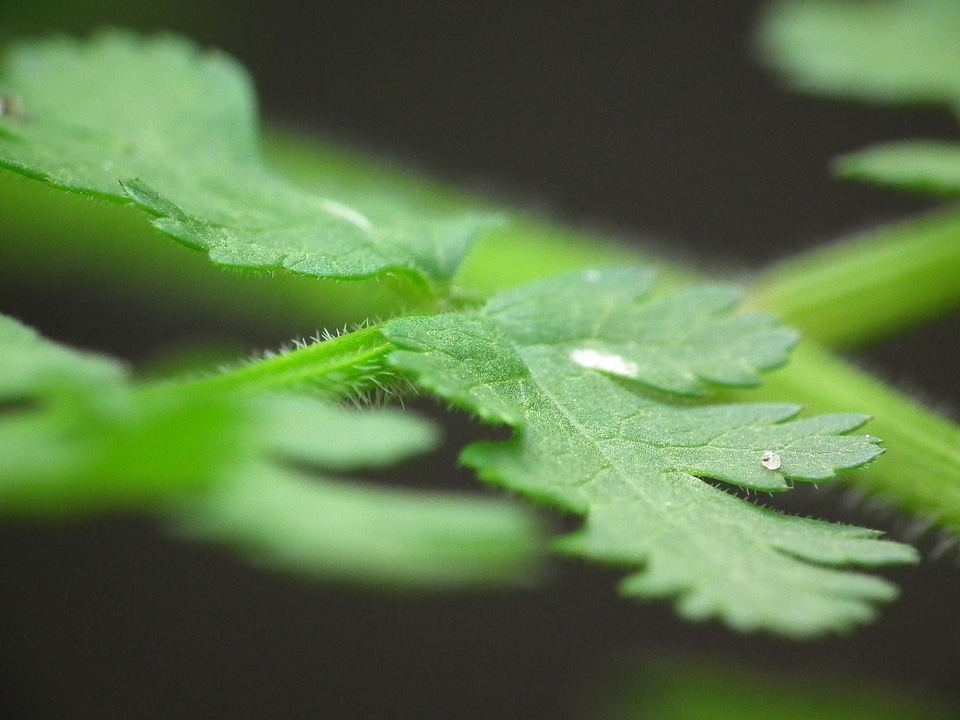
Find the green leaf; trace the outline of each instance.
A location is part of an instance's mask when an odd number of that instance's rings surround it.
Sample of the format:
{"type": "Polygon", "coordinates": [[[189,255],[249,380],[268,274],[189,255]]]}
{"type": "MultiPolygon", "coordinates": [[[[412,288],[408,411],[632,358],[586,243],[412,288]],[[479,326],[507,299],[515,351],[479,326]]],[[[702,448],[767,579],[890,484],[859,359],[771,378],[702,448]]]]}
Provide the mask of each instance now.
{"type": "Polygon", "coordinates": [[[540,533],[537,523],[513,503],[447,493],[411,491],[344,481],[341,475],[367,468],[390,466],[407,455],[429,448],[436,437],[431,428],[406,414],[385,411],[351,413],[302,399],[274,398],[265,407],[260,400],[256,419],[258,452],[226,479],[171,514],[178,531],[189,536],[230,543],[260,562],[309,574],[367,584],[450,586],[481,583],[528,582],[535,577],[540,533]]]}
{"type": "Polygon", "coordinates": [[[418,384],[488,420],[513,425],[518,433],[508,442],[474,444],[462,456],[485,479],[586,518],[584,528],[558,542],[561,551],[610,564],[642,569],[623,581],[622,592],[634,596],[678,598],[679,611],[691,618],[719,617],[738,629],[763,629],[803,637],[870,620],[874,601],[891,599],[895,592],[888,582],[836,567],[851,564],[867,566],[915,561],[912,548],[877,540],[877,532],[782,515],[738,498],[700,479],[711,478],[754,490],[781,491],[795,481],[824,481],[843,469],[861,466],[880,454],[875,437],[843,435],[864,423],[864,416],[840,414],[794,420],[799,408],[783,404],[693,405],[684,396],[705,392],[708,386],[755,384],[758,371],[782,364],[795,337],[766,317],[734,314],[734,290],[710,286],[660,293],[652,291],[650,274],[625,270],[587,273],[545,282],[497,297],[480,309],[447,315],[396,319],[387,324],[385,334],[403,349],[391,355],[396,366],[417,376],[418,384]]]}
{"type": "Polygon", "coordinates": [[[801,89],[832,95],[881,102],[944,102],[960,107],[960,5],[953,0],[873,0],[866,2],[827,0],[786,0],[774,4],[764,17],[759,36],[762,51],[769,62],[801,89]]]}
{"type": "Polygon", "coordinates": [[[225,392],[200,384],[130,385],[119,366],[107,359],[78,353],[44,339],[10,318],[0,318],[0,515],[64,515],[111,510],[158,512],[183,534],[236,545],[271,565],[357,582],[436,586],[528,580],[538,551],[538,527],[531,517],[510,503],[477,498],[446,496],[345,482],[345,476],[369,468],[387,467],[433,446],[437,436],[432,427],[408,415],[388,411],[352,413],[305,398],[225,392]]]}
{"type": "Polygon", "coordinates": [[[265,467],[234,478],[173,517],[175,529],[184,536],[231,543],[256,562],[308,574],[366,584],[436,587],[507,582],[529,583],[539,575],[536,565],[539,529],[531,518],[507,503],[443,493],[416,492],[306,477],[265,467]]]}
{"type": "Polygon", "coordinates": [[[218,264],[255,269],[281,269],[324,278],[359,278],[394,272],[438,291],[451,278],[476,239],[502,221],[488,214],[422,208],[407,198],[349,185],[333,186],[322,196],[301,188],[265,167],[259,156],[258,128],[251,85],[241,66],[221,53],[200,51],[184,40],[166,36],[147,40],[126,33],[109,32],[84,43],[62,38],[17,47],[7,56],[0,82],[8,110],[0,115],[0,166],[72,191],[133,202],[155,216],[154,225],[185,244],[205,252],[218,264]]]}
{"type": "Polygon", "coordinates": [[[117,383],[124,379],[126,373],[121,364],[103,356],[75,351],[45,340],[34,330],[10,318],[0,315],[0,409],[7,402],[22,400],[68,388],[83,387],[92,390],[117,383]]]}
{"type": "Polygon", "coordinates": [[[950,195],[960,194],[960,143],[912,140],[880,144],[858,152],[839,157],[834,163],[834,169],[840,176],[850,179],[864,181],[927,194],[950,195]]]}

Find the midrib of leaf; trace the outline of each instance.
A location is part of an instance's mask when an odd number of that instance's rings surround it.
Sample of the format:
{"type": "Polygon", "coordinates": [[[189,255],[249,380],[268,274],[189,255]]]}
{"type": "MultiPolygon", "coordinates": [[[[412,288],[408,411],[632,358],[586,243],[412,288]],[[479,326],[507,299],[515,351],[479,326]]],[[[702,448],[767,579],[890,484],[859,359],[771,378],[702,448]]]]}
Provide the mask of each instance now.
{"type": "MultiPolygon", "coordinates": [[[[850,347],[881,340],[899,329],[954,311],[960,302],[960,285],[954,282],[954,268],[960,265],[960,216],[949,210],[920,219],[871,230],[840,244],[819,249],[768,269],[749,287],[747,306],[773,311],[804,333],[805,341],[787,370],[771,376],[762,390],[735,396],[739,399],[794,400],[820,412],[859,410],[874,416],[874,431],[894,450],[883,461],[857,472],[857,486],[881,495],[908,511],[938,518],[953,532],[960,531],[960,460],[943,451],[960,445],[960,428],[839,358],[833,358],[811,345],[818,340],[826,347],[850,347]],[[813,359],[831,358],[826,364],[813,359]]],[[[556,272],[552,257],[563,258],[560,267],[582,267],[590,263],[592,252],[577,251],[587,240],[569,237],[559,230],[530,223],[517,235],[518,227],[492,236],[471,259],[471,287],[502,288],[503,252],[525,247],[532,236],[535,258],[520,264],[531,280],[540,272],[556,272]]],[[[302,144],[297,146],[296,165],[306,179],[320,170],[302,144]]],[[[624,251],[618,262],[638,262],[635,256],[624,251]]],[[[363,177],[366,165],[359,161],[350,167],[363,177]]],[[[375,168],[369,168],[371,183],[375,182],[375,168]]]]}
{"type": "MultiPolygon", "coordinates": [[[[876,339],[885,329],[956,307],[958,290],[951,269],[960,263],[960,220],[950,212],[910,223],[875,230],[846,243],[816,251],[780,265],[761,277],[747,295],[748,305],[773,310],[785,316],[809,338],[821,338],[829,345],[847,345],[876,339]],[[876,301],[884,297],[897,297],[897,303],[876,301]]],[[[779,401],[789,397],[818,412],[862,410],[874,417],[872,432],[886,440],[891,452],[880,462],[856,473],[857,485],[911,512],[938,519],[938,524],[960,535],[960,460],[949,448],[960,447],[960,428],[842,360],[819,349],[808,338],[787,368],[769,377],[761,389],[728,395],[731,399],[779,401]]],[[[224,379],[226,383],[256,387],[293,387],[301,383],[324,385],[326,361],[313,362],[312,353],[345,354],[338,362],[350,363],[349,335],[324,345],[292,351],[286,356],[265,360],[224,379]]],[[[378,362],[396,346],[390,342],[374,349],[378,362]]]]}

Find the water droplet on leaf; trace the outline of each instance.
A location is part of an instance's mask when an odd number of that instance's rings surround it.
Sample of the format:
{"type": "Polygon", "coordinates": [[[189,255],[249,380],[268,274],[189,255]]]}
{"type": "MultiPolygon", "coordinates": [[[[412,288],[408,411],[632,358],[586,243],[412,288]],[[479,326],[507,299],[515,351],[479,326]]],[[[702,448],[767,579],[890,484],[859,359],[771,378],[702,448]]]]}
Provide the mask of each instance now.
{"type": "Polygon", "coordinates": [[[765,468],[772,471],[779,470],[782,465],[782,459],[780,455],[772,451],[763,451],[760,460],[760,464],[765,468]]]}

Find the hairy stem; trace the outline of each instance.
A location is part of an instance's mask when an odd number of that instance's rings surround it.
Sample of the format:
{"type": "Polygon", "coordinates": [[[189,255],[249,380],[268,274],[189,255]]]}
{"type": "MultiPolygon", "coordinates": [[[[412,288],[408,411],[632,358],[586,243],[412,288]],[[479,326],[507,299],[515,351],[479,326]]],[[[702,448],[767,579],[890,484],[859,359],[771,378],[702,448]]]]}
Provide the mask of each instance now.
{"type": "Polygon", "coordinates": [[[386,364],[385,357],[395,346],[382,335],[379,326],[372,326],[351,333],[309,344],[247,364],[199,381],[202,385],[245,392],[264,391],[312,390],[331,400],[339,400],[386,384],[396,377],[386,364]]]}

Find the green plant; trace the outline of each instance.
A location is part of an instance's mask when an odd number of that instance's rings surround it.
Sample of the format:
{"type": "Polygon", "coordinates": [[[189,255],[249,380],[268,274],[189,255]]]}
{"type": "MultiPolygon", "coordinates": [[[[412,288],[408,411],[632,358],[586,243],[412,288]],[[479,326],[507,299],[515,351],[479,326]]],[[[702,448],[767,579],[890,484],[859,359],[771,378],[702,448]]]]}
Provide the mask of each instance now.
{"type": "MultiPolygon", "coordinates": [[[[116,31],[82,42],[59,39],[20,46],[9,54],[1,77],[0,165],[63,190],[136,207],[162,231],[226,267],[358,283],[362,291],[276,279],[279,294],[298,306],[337,305],[340,320],[357,329],[243,363],[157,378],[134,378],[115,361],[70,350],[5,317],[0,325],[0,507],[6,515],[43,516],[118,509],[158,512],[182,534],[235,544],[265,562],[327,577],[367,583],[428,586],[528,581],[542,561],[544,525],[514,501],[382,489],[343,481],[339,476],[390,465],[430,447],[436,435],[429,425],[389,408],[347,412],[332,405],[377,394],[402,398],[417,390],[513,431],[510,441],[469,446],[462,459],[486,480],[584,519],[584,528],[551,543],[561,552],[629,569],[621,590],[627,595],[675,598],[682,614],[802,638],[870,621],[876,604],[896,594],[890,582],[852,570],[916,561],[917,553],[872,531],[780,514],[727,491],[779,493],[799,482],[827,482],[843,471],[847,480],[953,532],[960,530],[958,428],[829,354],[876,339],[955,307],[960,290],[952,280],[960,218],[949,211],[811,255],[763,273],[744,291],[748,313],[738,309],[742,291],[619,248],[597,248],[559,228],[300,142],[295,178],[262,160],[249,83],[235,62],[175,38],[145,39],[116,31]],[[772,311],[807,338],[786,363],[798,335],[773,320],[772,311]]],[[[957,191],[956,149],[912,144],[852,155],[838,166],[848,175],[949,194],[957,191]]],[[[776,28],[805,28],[833,6],[804,3],[771,16],[770,44],[777,52],[803,46],[804,36],[779,37],[776,28]]],[[[898,86],[879,85],[870,97],[960,102],[957,77],[933,78],[918,97],[912,74],[898,86]]],[[[64,262],[70,253],[103,252],[101,267],[122,266],[135,253],[120,236],[98,247],[53,248],[44,262],[64,262]]],[[[779,55],[799,78],[849,94],[850,83],[819,75],[809,52],[779,55]]],[[[933,6],[902,2],[889,27],[923,21],[942,29],[955,15],[924,19],[933,6]]],[[[874,57],[849,71],[859,89],[868,70],[889,77],[874,57]]],[[[143,266],[130,281],[164,283],[143,266]]],[[[920,57],[917,73],[943,64],[920,57]]],[[[839,29],[847,15],[822,20],[839,29]]]]}

